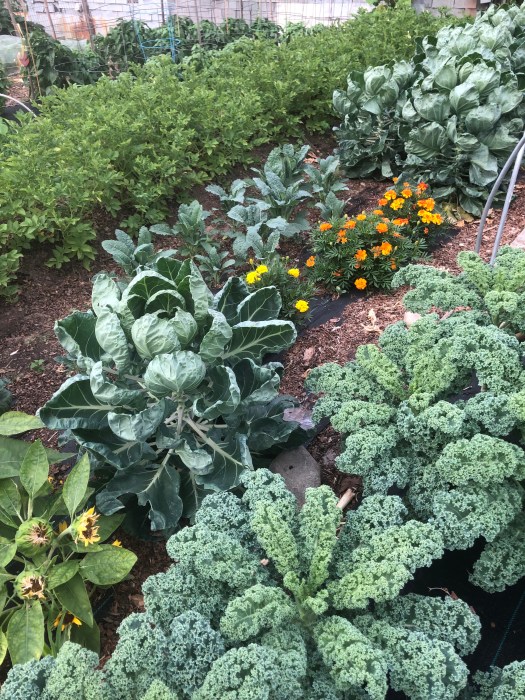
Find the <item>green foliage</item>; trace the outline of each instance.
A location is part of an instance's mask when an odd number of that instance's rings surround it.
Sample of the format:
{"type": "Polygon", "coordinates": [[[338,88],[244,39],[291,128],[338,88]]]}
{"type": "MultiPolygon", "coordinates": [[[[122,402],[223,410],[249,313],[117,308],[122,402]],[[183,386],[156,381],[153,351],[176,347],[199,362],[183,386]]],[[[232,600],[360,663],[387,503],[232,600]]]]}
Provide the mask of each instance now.
{"type": "MultiPolygon", "coordinates": [[[[467,683],[467,670],[459,655],[471,653],[479,641],[480,622],[463,601],[399,594],[416,569],[442,554],[442,539],[433,526],[407,521],[399,497],[366,498],[358,511],[349,513],[346,525],[334,495],[327,486],[307,490],[305,506],[297,513],[296,502],[280,477],[261,469],[243,476],[244,495],[218,494],[206,496],[193,527],[182,529],[168,541],[168,553],[177,562],[166,572],[151,577],[144,585],[145,614],[133,614],[121,624],[117,648],[102,671],[90,672],[90,685],[98,688],[97,700],[140,700],[152,683],[160,683],[180,700],[262,700],[315,699],[348,700],[355,697],[384,700],[389,686],[402,689],[414,700],[445,700],[456,698],[467,683]],[[425,533],[417,543],[409,533],[415,526],[425,533]],[[374,580],[374,569],[381,568],[382,576],[374,580]],[[400,577],[399,564],[407,567],[400,577]],[[368,545],[371,533],[375,544],[368,545]],[[363,508],[368,517],[358,515],[363,508]]],[[[35,693],[34,700],[46,700],[52,664],[41,665],[41,694],[35,693]]],[[[85,666],[79,661],[75,676],[86,676],[85,666]]],[[[12,680],[9,676],[0,696],[3,700],[12,680]]],[[[28,684],[35,675],[34,665],[26,675],[28,684]]],[[[58,665],[67,651],[65,647],[54,663],[58,665]]]]}
{"type": "MultiPolygon", "coordinates": [[[[0,484],[0,566],[1,590],[0,633],[1,663],[8,651],[13,664],[23,664],[46,653],[55,654],[69,638],[98,650],[98,630],[94,621],[89,597],[98,585],[107,586],[117,583],[126,577],[137,559],[133,553],[118,546],[103,543],[123,521],[121,517],[104,518],[85,508],[92,491],[88,486],[90,465],[86,455],[73,467],[61,488],[54,488],[49,473],[49,465],[72,456],[45,449],[40,441],[30,443],[11,437],[43,426],[39,419],[22,413],[6,412],[0,418],[0,450],[2,466],[0,484]]],[[[56,685],[52,672],[49,687],[56,685]]],[[[51,693],[50,698],[59,698],[61,694],[51,693]]]]}
{"type": "Polygon", "coordinates": [[[328,364],[313,370],[308,377],[309,388],[322,394],[315,407],[314,419],[329,416],[334,427],[345,435],[345,448],[336,463],[342,471],[362,474],[366,493],[384,494],[392,486],[403,488],[406,505],[422,522],[430,522],[442,533],[446,549],[463,549],[471,547],[479,536],[488,543],[475,565],[470,580],[491,592],[502,590],[525,575],[523,549],[524,418],[523,401],[525,381],[522,346],[512,333],[514,318],[497,328],[485,303],[485,295],[491,295],[496,286],[504,293],[507,281],[510,293],[525,268],[525,254],[503,249],[499,259],[504,268],[492,270],[471,253],[460,254],[466,270],[459,276],[420,266],[411,266],[397,275],[396,284],[412,283],[417,287],[405,296],[409,308],[421,311],[436,307],[448,313],[424,315],[407,328],[401,321],[386,328],[376,345],[360,346],[353,361],[344,367],[328,364]]]}
{"type": "Polygon", "coordinates": [[[495,264],[492,268],[473,252],[463,252],[458,255],[458,264],[462,272],[458,275],[427,266],[410,265],[397,273],[392,283],[396,287],[408,284],[413,288],[404,296],[404,304],[408,310],[418,313],[424,313],[432,309],[448,312],[467,307],[479,312],[487,321],[513,334],[523,332],[525,328],[525,315],[523,303],[525,299],[525,252],[518,248],[504,247],[498,251],[495,264]]]}
{"type": "Polygon", "coordinates": [[[401,170],[405,177],[422,177],[434,185],[436,198],[451,200],[461,211],[479,216],[491,186],[523,130],[523,116],[521,76],[524,63],[522,47],[524,8],[515,6],[499,9],[494,4],[486,12],[478,15],[471,26],[442,28],[435,38],[427,37],[418,46],[412,61],[367,68],[364,73],[350,72],[347,90],[334,93],[334,107],[343,120],[338,132],[340,156],[353,177],[369,175],[379,170],[383,176],[391,176],[394,170],[401,170]]]}
{"type": "Polygon", "coordinates": [[[475,674],[472,685],[467,688],[462,696],[462,700],[519,700],[525,692],[525,662],[521,661],[515,661],[502,668],[493,668],[487,673],[479,672],[475,674]]]}
{"type": "Polygon", "coordinates": [[[94,258],[92,213],[99,208],[116,216],[124,207],[131,212],[130,225],[140,221],[153,224],[165,219],[167,199],[227,172],[234,163],[248,163],[250,150],[264,143],[301,134],[303,127],[316,131],[328,129],[332,119],[331,94],[344,80],[350,66],[359,70],[383,60],[408,58],[414,49],[415,37],[434,32],[444,21],[403,7],[359,13],[356,18],[339,27],[330,27],[311,35],[302,35],[278,46],[271,40],[242,39],[209,58],[205,65],[174,65],[169,57],[160,56],[113,79],[102,77],[96,84],[60,90],[42,100],[40,117],[23,116],[0,147],[3,166],[0,175],[0,293],[15,293],[13,284],[21,252],[39,242],[51,243],[55,249],[48,264],[58,267],[76,258],[89,267],[94,258]],[[27,172],[55,173],[53,177],[27,178],[27,172]]]}
{"type": "Polygon", "coordinates": [[[94,457],[94,462],[110,480],[97,496],[98,507],[107,515],[127,507],[129,525],[140,530],[148,515],[152,529],[169,533],[175,529],[181,517],[193,517],[205,493],[236,487],[243,471],[266,463],[279,448],[298,445],[307,435],[296,422],[283,420],[284,410],[295,405],[291,397],[278,394],[281,365],[277,363],[262,364],[263,355],[289,347],[297,336],[293,323],[277,319],[282,303],[276,287],[265,287],[251,292],[240,278],[230,278],[219,293],[213,297],[194,262],[159,255],[128,279],[117,282],[105,272],[95,276],[91,312],[75,312],[55,325],[57,337],[69,355],[65,361],[82,372],[67,380],[39,412],[47,427],[70,430],[73,438],[94,457]]]}
{"type": "Polygon", "coordinates": [[[12,403],[12,396],[8,388],[9,383],[8,379],[0,378],[0,415],[9,409],[12,403]]]}

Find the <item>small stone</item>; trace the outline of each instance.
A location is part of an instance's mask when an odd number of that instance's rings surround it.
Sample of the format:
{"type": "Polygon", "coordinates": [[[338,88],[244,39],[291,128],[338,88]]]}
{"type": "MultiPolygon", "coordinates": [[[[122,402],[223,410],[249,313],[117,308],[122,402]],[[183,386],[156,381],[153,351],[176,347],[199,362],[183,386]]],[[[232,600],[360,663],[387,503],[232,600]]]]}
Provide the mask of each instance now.
{"type": "Polygon", "coordinates": [[[307,488],[312,488],[320,486],[321,482],[321,471],[318,463],[303,446],[293,450],[289,450],[282,453],[274,459],[269,468],[273,472],[280,475],[284,478],[287,487],[295,496],[300,507],[305,503],[305,492],[307,488]]]}
{"type": "Polygon", "coordinates": [[[305,349],[303,356],[303,362],[306,366],[310,365],[313,358],[315,352],[315,348],[313,347],[309,347],[305,349]]]}
{"type": "Polygon", "coordinates": [[[517,248],[525,249],[525,229],[518,234],[518,236],[510,243],[510,247],[517,248]]]}

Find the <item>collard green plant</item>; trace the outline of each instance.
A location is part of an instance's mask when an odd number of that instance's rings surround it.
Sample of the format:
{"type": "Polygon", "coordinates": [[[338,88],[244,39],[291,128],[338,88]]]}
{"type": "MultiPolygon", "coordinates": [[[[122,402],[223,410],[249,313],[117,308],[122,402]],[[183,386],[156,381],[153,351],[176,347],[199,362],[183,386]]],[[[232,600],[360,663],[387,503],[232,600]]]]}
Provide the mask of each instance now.
{"type": "Polygon", "coordinates": [[[152,233],[177,237],[183,244],[180,248],[180,254],[184,256],[192,256],[201,251],[203,244],[209,242],[209,237],[206,230],[206,220],[210,217],[210,212],[204,210],[201,204],[196,199],[189,204],[181,204],[178,211],[178,219],[173,229],[164,224],[159,225],[155,225],[150,229],[152,233]]]}
{"type": "Polygon", "coordinates": [[[62,461],[72,456],[44,448],[41,441],[27,442],[11,437],[44,426],[39,419],[22,413],[6,412],[0,418],[0,531],[0,664],[8,653],[13,664],[23,664],[44,654],[56,654],[64,642],[71,639],[98,651],[99,633],[93,615],[90,599],[95,587],[113,585],[126,577],[137,559],[133,553],[121,547],[119,542],[103,545],[122,521],[122,516],[102,517],[85,506],[93,490],[88,488],[90,466],[87,454],[72,468],[62,486],[55,488],[49,475],[50,464],[62,461]]]}
{"type": "Polygon", "coordinates": [[[525,62],[523,51],[525,9],[516,6],[497,9],[493,4],[486,13],[479,14],[470,27],[443,27],[434,38],[424,38],[411,63],[402,62],[368,69],[363,73],[350,73],[347,92],[335,91],[334,107],[344,120],[338,130],[340,156],[352,176],[368,175],[378,170],[385,176],[390,176],[394,170],[402,170],[405,177],[421,177],[434,185],[436,198],[451,200],[462,211],[479,216],[491,185],[522,132],[525,112],[522,99],[521,79],[525,62]]]}
{"type": "Polygon", "coordinates": [[[111,478],[97,496],[97,505],[104,514],[112,514],[126,507],[130,512],[128,523],[139,530],[139,518],[149,517],[152,529],[168,533],[176,527],[181,517],[192,517],[206,492],[233,488],[244,471],[264,463],[277,449],[299,444],[306,436],[296,423],[283,420],[283,410],[294,405],[293,398],[278,393],[281,365],[274,362],[262,364],[265,354],[289,348],[297,336],[292,322],[277,320],[282,300],[274,286],[251,292],[240,278],[230,278],[218,294],[213,297],[194,262],[160,258],[126,283],[116,283],[107,273],[95,276],[90,312],[75,312],[55,325],[56,335],[68,354],[68,361],[81,372],[67,381],[38,413],[48,428],[70,430],[73,437],[111,478]]]}
{"type": "Polygon", "coordinates": [[[309,186],[313,195],[317,196],[321,202],[325,202],[330,193],[335,193],[349,190],[341,178],[340,161],[338,157],[332,156],[325,158],[320,158],[317,163],[317,168],[310,163],[305,164],[305,172],[308,176],[309,180],[309,186]]]}
{"type": "Polygon", "coordinates": [[[432,305],[449,310],[441,316],[436,313],[424,315],[407,328],[402,321],[387,327],[379,339],[379,347],[367,344],[358,348],[355,360],[343,367],[331,363],[313,370],[308,377],[309,388],[323,394],[316,405],[313,417],[329,416],[333,427],[345,435],[345,449],[336,462],[341,471],[362,474],[366,493],[386,493],[392,485],[404,490],[405,501],[420,520],[434,524],[443,534],[446,549],[467,549],[481,536],[487,544],[473,568],[470,580],[490,592],[500,591],[525,576],[523,497],[525,453],[523,448],[525,377],[522,346],[512,331],[520,327],[519,316],[512,313],[516,293],[520,288],[519,276],[525,274],[525,254],[503,250],[494,272],[472,254],[461,254],[465,272],[456,278],[444,272],[414,266],[398,274],[397,283],[412,282],[417,289],[407,294],[408,307],[421,310],[432,305]],[[500,301],[508,295],[507,313],[500,301]],[[503,314],[493,325],[495,310],[503,314]]]}
{"type": "Polygon", "coordinates": [[[1,700],[17,680],[26,691],[33,690],[36,670],[40,668],[43,690],[30,697],[42,700],[67,658],[77,683],[99,700],[140,700],[153,682],[161,683],[180,700],[215,700],[222,698],[261,700],[347,700],[358,697],[385,700],[389,686],[414,700],[454,700],[467,684],[467,669],[460,656],[470,653],[479,642],[480,620],[462,600],[399,593],[418,567],[428,565],[443,552],[441,536],[434,526],[409,520],[400,498],[391,495],[366,498],[358,510],[347,513],[344,525],[337,499],[327,486],[307,490],[305,506],[298,513],[295,500],[280,477],[261,470],[244,476],[245,495],[217,494],[206,497],[193,527],[183,529],[171,538],[166,549],[177,563],[166,572],[150,577],[143,587],[146,614],[133,614],[121,624],[118,645],[102,671],[95,671],[96,656],[80,658],[68,646],[54,662],[29,665],[24,678],[14,670],[0,693],[1,700]]]}

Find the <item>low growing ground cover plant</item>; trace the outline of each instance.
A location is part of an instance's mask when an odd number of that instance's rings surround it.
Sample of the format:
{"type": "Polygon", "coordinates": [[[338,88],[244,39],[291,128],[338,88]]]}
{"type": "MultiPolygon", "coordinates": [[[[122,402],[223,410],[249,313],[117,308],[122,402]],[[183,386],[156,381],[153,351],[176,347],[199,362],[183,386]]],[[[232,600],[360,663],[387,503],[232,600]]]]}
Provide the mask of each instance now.
{"type": "Polygon", "coordinates": [[[400,172],[403,178],[420,177],[433,184],[436,198],[450,201],[461,213],[479,215],[487,198],[490,187],[523,131],[524,107],[522,89],[522,77],[525,60],[523,50],[525,8],[515,5],[503,8],[492,5],[487,12],[478,15],[471,26],[442,28],[435,37],[427,37],[419,44],[411,62],[402,61],[349,73],[347,90],[334,92],[334,107],[343,120],[337,132],[340,157],[353,177],[368,175],[378,171],[385,177],[400,172]]]}
{"type": "Polygon", "coordinates": [[[244,495],[218,494],[206,497],[193,527],[183,529],[169,540],[167,550],[176,563],[166,572],[151,577],[143,586],[146,614],[131,614],[121,625],[118,645],[102,671],[96,671],[98,657],[68,644],[55,660],[35,662],[12,670],[0,694],[0,698],[14,700],[24,697],[54,700],[67,688],[80,700],[95,697],[99,700],[140,700],[151,697],[184,700],[216,700],[220,698],[261,700],[312,699],[349,700],[356,697],[384,700],[390,686],[413,700],[454,700],[467,684],[467,669],[460,657],[471,652],[479,642],[480,622],[467,604],[458,599],[399,594],[419,566],[427,566],[444,551],[441,535],[434,526],[410,520],[398,496],[375,496],[365,499],[358,511],[348,512],[344,521],[335,496],[327,486],[306,490],[306,502],[301,511],[280,477],[261,470],[243,477],[244,495]]]}
{"type": "Polygon", "coordinates": [[[94,620],[90,599],[97,586],[110,586],[125,578],[136,561],[136,555],[121,547],[119,541],[103,544],[123,521],[123,516],[102,517],[86,504],[93,491],[87,487],[91,469],[87,454],[74,466],[62,485],[55,485],[49,474],[50,464],[72,456],[45,449],[40,440],[30,443],[11,437],[43,426],[39,419],[22,413],[8,412],[0,416],[0,441],[1,468],[0,477],[0,664],[8,653],[13,664],[22,664],[46,654],[56,655],[66,641],[72,640],[98,652],[99,646],[99,630],[94,620]]]}
{"type": "MultiPolygon", "coordinates": [[[[178,524],[181,517],[192,518],[206,492],[230,489],[238,484],[242,472],[268,463],[275,451],[300,444],[307,435],[296,422],[284,420],[284,412],[295,405],[293,398],[278,393],[282,365],[276,362],[262,363],[266,353],[282,351],[293,343],[297,334],[292,322],[277,319],[282,303],[276,287],[263,287],[251,293],[243,279],[232,277],[217,294],[212,295],[194,262],[176,260],[168,250],[126,280],[117,281],[104,272],[94,278],[91,311],[74,313],[55,324],[56,335],[68,354],[65,361],[81,373],[67,380],[38,413],[46,426],[70,431],[73,438],[92,456],[100,483],[108,482],[97,494],[97,507],[108,516],[125,508],[128,513],[127,524],[140,532],[150,528],[168,535],[178,524]]],[[[123,235],[117,243],[125,247],[123,235]]]]}
{"type": "Polygon", "coordinates": [[[423,257],[427,244],[442,226],[445,220],[443,214],[438,211],[430,189],[426,183],[420,182],[414,185],[408,182],[400,183],[396,179],[395,186],[387,190],[378,202],[378,209],[350,217],[343,213],[343,204],[338,200],[328,197],[321,211],[328,214],[327,220],[320,223],[318,229],[312,231],[313,255],[308,262],[314,279],[328,288],[340,292],[352,289],[364,290],[389,287],[396,271],[412,260],[423,257]]]}
{"type": "Polygon", "coordinates": [[[230,50],[218,53],[204,65],[176,65],[167,57],[160,57],[113,80],[105,76],[93,85],[59,90],[42,101],[40,118],[21,117],[21,124],[13,124],[8,136],[0,136],[2,167],[0,174],[0,294],[17,293],[13,283],[22,252],[38,242],[53,243],[54,251],[49,264],[58,267],[76,258],[89,266],[94,258],[92,215],[96,207],[117,216],[124,206],[132,211],[126,226],[160,222],[166,217],[166,198],[186,192],[193,186],[224,174],[234,163],[247,161],[251,149],[263,143],[301,134],[304,127],[314,130],[327,130],[332,120],[331,94],[343,82],[350,66],[363,69],[379,60],[408,58],[413,51],[415,37],[436,31],[446,20],[416,14],[407,4],[399,8],[374,10],[338,27],[278,45],[270,41],[252,39],[230,44],[230,50]],[[54,173],[53,177],[27,178],[27,172],[54,173]]]}
{"type": "Polygon", "coordinates": [[[379,345],[362,345],[357,351],[355,360],[343,367],[329,363],[310,372],[308,387],[323,394],[316,405],[313,417],[329,416],[333,427],[345,436],[344,450],[336,462],[341,471],[362,474],[366,494],[385,494],[390,487],[402,488],[404,501],[421,521],[431,523],[442,532],[447,549],[467,549],[480,537],[487,543],[474,566],[469,580],[490,592],[501,591],[525,576],[523,490],[525,455],[523,438],[524,422],[525,372],[523,366],[523,347],[514,332],[523,329],[521,307],[516,304],[525,282],[525,255],[524,251],[503,249],[493,270],[472,253],[462,253],[459,258],[464,271],[459,277],[416,265],[398,273],[396,284],[414,284],[416,288],[407,294],[407,306],[420,311],[433,307],[436,312],[422,316],[408,327],[402,321],[387,327],[379,339],[379,345]]]}

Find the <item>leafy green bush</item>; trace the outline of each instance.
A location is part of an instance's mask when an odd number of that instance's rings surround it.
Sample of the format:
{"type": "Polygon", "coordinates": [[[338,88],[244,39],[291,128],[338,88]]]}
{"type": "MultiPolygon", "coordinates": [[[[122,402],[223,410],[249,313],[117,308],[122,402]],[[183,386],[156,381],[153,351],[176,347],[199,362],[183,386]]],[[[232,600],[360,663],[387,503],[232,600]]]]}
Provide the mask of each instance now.
{"type": "Polygon", "coordinates": [[[177,533],[168,543],[168,553],[177,563],[165,573],[154,575],[143,586],[146,614],[132,614],[121,625],[118,645],[102,671],[95,671],[97,657],[65,647],[55,662],[39,662],[12,671],[0,694],[2,700],[17,686],[34,700],[59,698],[50,691],[59,678],[75,678],[75,687],[84,689],[78,698],[137,700],[155,683],[162,683],[179,700],[215,700],[222,698],[261,700],[344,699],[359,697],[384,700],[389,686],[405,693],[411,700],[446,700],[456,698],[467,682],[467,669],[460,656],[470,653],[479,641],[480,621],[463,601],[399,593],[418,567],[427,566],[442,553],[442,537],[433,526],[411,521],[398,496],[366,498],[358,511],[349,512],[344,521],[335,496],[327,486],[307,490],[305,506],[297,513],[295,500],[280,477],[263,470],[244,476],[245,495],[218,494],[207,497],[197,515],[196,524],[177,533]],[[35,676],[40,669],[40,691],[35,692],[35,676]]]}
{"type": "Polygon", "coordinates": [[[344,120],[338,130],[339,149],[342,161],[352,176],[368,175],[379,170],[383,176],[391,176],[394,170],[402,170],[404,177],[421,178],[433,184],[435,196],[440,199],[450,199],[467,213],[479,215],[492,184],[523,130],[524,107],[521,80],[525,59],[523,48],[525,8],[511,7],[504,9],[491,6],[486,13],[478,15],[471,27],[443,27],[434,38],[428,37],[423,40],[410,63],[402,62],[367,69],[364,73],[350,73],[347,91],[334,93],[334,107],[344,120]]]}
{"type": "MultiPolygon", "coordinates": [[[[82,373],[68,379],[38,413],[47,427],[71,430],[72,437],[95,458],[109,482],[97,496],[97,507],[108,516],[127,506],[130,526],[141,530],[141,518],[150,517],[152,529],[170,534],[182,517],[193,517],[205,493],[236,487],[243,471],[266,463],[275,450],[300,444],[307,435],[296,422],[284,420],[284,410],[295,405],[292,398],[278,393],[281,365],[274,362],[262,364],[263,355],[290,347],[297,335],[292,322],[277,320],[282,301],[275,287],[264,287],[251,294],[243,280],[231,277],[219,293],[213,297],[194,262],[184,262],[162,255],[128,281],[116,282],[105,272],[95,276],[91,312],[75,312],[55,325],[56,335],[68,354],[68,361],[82,373]]],[[[121,234],[119,242],[121,248],[127,244],[121,234]]],[[[129,253],[135,252],[129,240],[129,253]]]]}
{"type": "Polygon", "coordinates": [[[331,123],[331,93],[344,79],[349,67],[362,68],[390,58],[406,58],[413,52],[415,37],[437,30],[445,21],[403,7],[363,13],[341,27],[330,27],[312,36],[300,36],[280,46],[268,41],[248,40],[231,44],[230,49],[217,55],[202,69],[191,65],[177,66],[162,56],[114,80],[103,77],[94,85],[65,89],[43,99],[40,118],[22,117],[22,125],[13,125],[10,135],[1,139],[0,204],[0,294],[7,285],[11,294],[20,253],[36,242],[54,243],[54,254],[48,264],[58,267],[73,259],[81,259],[88,267],[95,256],[92,244],[95,235],[90,218],[96,206],[116,216],[124,205],[134,213],[127,223],[138,229],[138,222],[156,223],[165,219],[167,198],[224,173],[236,162],[247,162],[250,150],[260,144],[300,133],[303,127],[324,131],[331,123]],[[42,172],[41,178],[27,178],[27,172],[42,172]]]}
{"type": "Polygon", "coordinates": [[[329,416],[333,427],[345,435],[345,447],[336,464],[342,471],[362,474],[366,493],[385,493],[393,486],[404,489],[404,500],[420,520],[432,523],[442,532],[447,549],[466,549],[481,536],[487,543],[471,574],[471,580],[490,592],[501,591],[525,575],[523,488],[525,458],[523,434],[525,427],[525,375],[522,346],[512,332],[522,321],[511,312],[525,272],[525,252],[503,250],[495,272],[469,254],[460,257],[466,271],[456,280],[442,272],[413,267],[399,273],[397,283],[411,282],[420,287],[407,295],[409,307],[421,310],[431,305],[450,309],[441,317],[436,313],[425,315],[408,328],[402,321],[387,327],[379,339],[379,347],[367,344],[358,348],[355,360],[343,367],[331,363],[311,371],[307,383],[312,390],[324,393],[315,406],[314,417],[329,416]]]}
{"type": "MultiPolygon", "coordinates": [[[[8,80],[2,63],[0,63],[0,93],[6,94],[8,87],[8,80]]],[[[0,96],[0,113],[2,112],[5,106],[5,98],[0,96]]]]}
{"type": "Polygon", "coordinates": [[[22,413],[6,412],[0,418],[0,452],[2,460],[0,487],[0,574],[2,585],[0,612],[0,664],[8,651],[13,664],[25,663],[46,653],[56,654],[64,642],[71,639],[98,651],[99,633],[93,618],[90,598],[96,587],[112,585],[126,577],[136,560],[136,555],[122,547],[101,543],[107,540],[124,519],[120,516],[102,518],[91,509],[85,510],[87,501],[92,492],[88,487],[90,464],[86,455],[72,469],[61,487],[53,488],[49,474],[49,464],[62,461],[72,455],[46,450],[40,441],[30,443],[10,437],[42,427],[40,419],[22,413]]]}
{"type": "Polygon", "coordinates": [[[435,202],[425,182],[414,186],[405,181],[386,191],[377,203],[382,208],[350,218],[343,214],[342,202],[330,195],[321,207],[322,212],[330,215],[312,233],[314,255],[310,260],[313,277],[329,289],[339,292],[355,289],[364,290],[372,287],[381,288],[390,287],[395,271],[412,260],[422,257],[427,246],[427,241],[433,237],[445,221],[442,214],[435,210],[435,202]]]}

